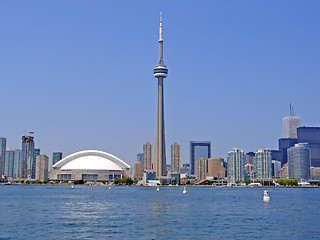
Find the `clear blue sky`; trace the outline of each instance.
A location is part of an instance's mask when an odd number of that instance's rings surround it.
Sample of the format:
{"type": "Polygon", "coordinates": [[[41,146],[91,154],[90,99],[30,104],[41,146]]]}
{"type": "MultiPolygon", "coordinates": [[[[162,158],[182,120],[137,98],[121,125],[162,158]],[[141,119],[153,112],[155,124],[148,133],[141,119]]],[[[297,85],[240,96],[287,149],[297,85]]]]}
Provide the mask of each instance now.
{"type": "Polygon", "coordinates": [[[175,141],[181,144],[182,162],[189,162],[189,140],[208,140],[212,142],[212,156],[224,158],[233,147],[243,148],[245,152],[254,151],[263,145],[276,150],[278,138],[282,137],[282,118],[289,114],[289,102],[294,103],[297,115],[301,116],[301,124],[307,126],[320,126],[319,88],[320,84],[320,1],[215,1],[211,0],[139,1],[126,0],[102,1],[40,1],[0,1],[0,54],[1,108],[0,135],[6,137],[8,147],[17,148],[21,146],[21,137],[25,130],[34,130],[36,146],[51,158],[53,151],[62,151],[64,156],[80,150],[95,149],[106,151],[115,155],[132,165],[136,160],[136,154],[142,151],[142,144],[147,141],[154,143],[155,129],[157,82],[152,73],[158,58],[158,42],[159,10],[163,8],[164,34],[164,59],[170,73],[165,82],[165,107],[167,162],[170,163],[170,145],[175,141]]]}

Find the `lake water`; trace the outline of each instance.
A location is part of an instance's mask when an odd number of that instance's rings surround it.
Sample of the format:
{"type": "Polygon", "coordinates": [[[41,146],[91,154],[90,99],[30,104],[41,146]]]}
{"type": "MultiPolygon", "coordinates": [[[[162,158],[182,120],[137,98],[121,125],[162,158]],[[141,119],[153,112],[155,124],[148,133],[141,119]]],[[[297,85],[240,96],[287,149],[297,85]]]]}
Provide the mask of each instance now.
{"type": "Polygon", "coordinates": [[[0,186],[0,239],[135,239],[320,239],[320,189],[316,188],[270,188],[271,203],[264,203],[262,200],[264,188],[211,188],[189,187],[186,195],[182,195],[183,187],[163,187],[157,192],[155,188],[139,187],[114,187],[110,189],[106,187],[68,186],[0,186]]]}

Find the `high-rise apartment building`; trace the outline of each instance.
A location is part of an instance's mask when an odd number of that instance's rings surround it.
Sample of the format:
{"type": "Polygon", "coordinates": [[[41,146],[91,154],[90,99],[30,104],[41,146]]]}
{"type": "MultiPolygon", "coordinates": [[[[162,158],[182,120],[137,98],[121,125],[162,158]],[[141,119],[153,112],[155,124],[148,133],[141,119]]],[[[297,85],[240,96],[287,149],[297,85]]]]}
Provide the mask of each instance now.
{"type": "Polygon", "coordinates": [[[52,159],[52,165],[53,165],[62,159],[62,152],[53,152],[52,159]]]}
{"type": "Polygon", "coordinates": [[[22,178],[23,176],[23,165],[21,159],[21,149],[15,149],[14,152],[14,176],[12,177],[17,178],[22,178]]]}
{"type": "Polygon", "coordinates": [[[206,179],[207,169],[207,160],[203,159],[205,158],[201,156],[197,161],[196,159],[196,179],[200,181],[201,180],[206,179]]]}
{"type": "Polygon", "coordinates": [[[144,160],[144,154],[142,153],[138,153],[137,156],[137,162],[142,162],[143,164],[144,160]]]}
{"type": "Polygon", "coordinates": [[[143,179],[144,167],[144,166],[143,162],[138,161],[138,162],[135,163],[135,178],[136,180],[140,180],[143,179]]]}
{"type": "Polygon", "coordinates": [[[190,141],[190,174],[194,175],[195,173],[195,161],[200,159],[200,157],[202,157],[206,160],[210,158],[211,158],[211,142],[209,141],[190,141]]]}
{"type": "Polygon", "coordinates": [[[48,168],[49,158],[45,155],[39,155],[37,156],[36,157],[36,164],[35,179],[38,180],[43,181],[47,181],[48,179],[48,168]]]}
{"type": "Polygon", "coordinates": [[[223,166],[223,159],[221,158],[209,158],[207,161],[207,176],[210,177],[217,178],[217,179],[221,178],[225,178],[225,172],[226,172],[224,167],[223,166]]]}
{"type": "Polygon", "coordinates": [[[300,143],[296,144],[287,150],[288,152],[288,174],[289,178],[300,180],[302,179],[307,180],[311,179],[310,178],[310,167],[311,159],[310,148],[308,147],[308,143],[300,143]]]}
{"type": "Polygon", "coordinates": [[[227,160],[228,168],[228,172],[227,176],[228,182],[229,183],[233,184],[238,182],[239,181],[243,181],[245,180],[244,161],[244,153],[242,149],[234,148],[233,147],[233,151],[228,152],[228,162],[227,160]]]}
{"type": "Polygon", "coordinates": [[[10,149],[8,149],[6,150],[5,159],[6,157],[5,162],[5,175],[8,177],[13,177],[14,175],[14,150],[10,149]]]}
{"type": "Polygon", "coordinates": [[[255,154],[254,163],[254,177],[255,179],[264,180],[268,180],[272,179],[272,163],[271,150],[267,148],[259,148],[255,154]]]}
{"type": "Polygon", "coordinates": [[[314,167],[320,167],[320,127],[300,127],[297,129],[298,139],[298,143],[308,143],[308,147],[310,148],[311,156],[311,166],[314,167]]]}
{"type": "Polygon", "coordinates": [[[175,142],[171,146],[171,172],[180,173],[180,165],[181,157],[180,144],[179,144],[175,142]]]}
{"type": "Polygon", "coordinates": [[[32,166],[34,155],[34,141],[32,136],[22,136],[22,140],[21,159],[23,167],[22,173],[23,171],[23,178],[31,178],[32,174],[32,166]]]}
{"type": "Polygon", "coordinates": [[[0,177],[5,174],[5,162],[6,146],[6,138],[2,137],[0,137],[0,177]]]}
{"type": "Polygon", "coordinates": [[[144,165],[144,171],[151,171],[152,169],[152,144],[149,143],[151,142],[147,142],[143,145],[144,165]]]}
{"type": "Polygon", "coordinates": [[[33,161],[32,166],[32,174],[31,178],[34,179],[35,179],[36,165],[36,157],[40,155],[40,150],[39,148],[35,148],[34,151],[33,161]]]}

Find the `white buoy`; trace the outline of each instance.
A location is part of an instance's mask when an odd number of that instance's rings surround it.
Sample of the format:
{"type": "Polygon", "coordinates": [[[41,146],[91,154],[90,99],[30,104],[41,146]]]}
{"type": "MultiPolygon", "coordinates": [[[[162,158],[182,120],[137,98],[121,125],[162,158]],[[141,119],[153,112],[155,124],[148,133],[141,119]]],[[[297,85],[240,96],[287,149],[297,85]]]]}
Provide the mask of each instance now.
{"type": "Polygon", "coordinates": [[[74,185],[72,185],[72,188],[74,188],[74,185]]]}
{"type": "Polygon", "coordinates": [[[183,194],[186,194],[187,193],[186,186],[185,186],[183,190],[183,194]]]}
{"type": "Polygon", "coordinates": [[[109,186],[109,189],[111,189],[111,186],[109,186]]]}
{"type": "Polygon", "coordinates": [[[263,200],[265,202],[269,202],[270,201],[270,197],[268,192],[266,188],[264,191],[263,200]]]}
{"type": "Polygon", "coordinates": [[[159,191],[160,190],[158,185],[157,187],[157,191],[159,191]]]}

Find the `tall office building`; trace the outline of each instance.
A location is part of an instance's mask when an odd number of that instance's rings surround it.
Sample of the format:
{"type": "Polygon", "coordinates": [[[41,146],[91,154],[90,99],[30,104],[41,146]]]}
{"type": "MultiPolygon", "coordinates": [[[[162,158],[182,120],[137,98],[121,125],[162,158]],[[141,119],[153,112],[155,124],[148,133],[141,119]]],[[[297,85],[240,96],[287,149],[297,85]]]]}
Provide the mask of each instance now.
{"type": "Polygon", "coordinates": [[[62,152],[53,152],[52,159],[52,165],[53,165],[62,159],[62,152]]]}
{"type": "Polygon", "coordinates": [[[194,175],[195,173],[195,161],[199,159],[200,159],[201,156],[206,160],[210,158],[211,158],[211,142],[209,141],[190,141],[190,174],[194,175]]]}
{"type": "Polygon", "coordinates": [[[14,152],[14,172],[13,177],[16,178],[22,178],[23,176],[23,167],[21,159],[21,149],[15,149],[14,152]]]}
{"type": "Polygon", "coordinates": [[[280,160],[281,160],[281,164],[284,165],[286,162],[287,164],[287,149],[288,149],[296,144],[299,141],[295,138],[282,138],[280,139],[279,140],[279,151],[281,151],[281,159],[277,159],[280,160]]]}
{"type": "Polygon", "coordinates": [[[171,172],[180,173],[180,163],[181,157],[180,144],[173,142],[175,143],[171,145],[171,172]]]}
{"type": "Polygon", "coordinates": [[[311,166],[314,167],[320,167],[320,127],[300,127],[297,129],[298,139],[298,143],[308,143],[308,147],[310,148],[311,156],[311,166]]]}
{"type": "Polygon", "coordinates": [[[14,150],[10,149],[7,149],[6,152],[5,159],[6,157],[5,162],[5,175],[8,177],[13,177],[14,173],[14,150]]]}
{"type": "Polygon", "coordinates": [[[49,158],[45,155],[37,155],[36,158],[36,164],[35,179],[38,180],[43,181],[47,181],[48,179],[48,166],[49,158]]]}
{"type": "Polygon", "coordinates": [[[157,108],[156,131],[155,144],[154,161],[154,165],[155,163],[154,169],[156,173],[156,177],[159,178],[166,175],[166,155],[165,134],[164,111],[164,93],[163,80],[167,77],[168,71],[164,63],[163,58],[163,49],[162,26],[162,12],[161,10],[160,17],[159,43],[159,59],[158,63],[154,69],[154,77],[158,79],[158,91],[157,108]]]}
{"type": "Polygon", "coordinates": [[[144,154],[142,153],[138,153],[137,156],[137,162],[142,162],[143,164],[144,160],[144,154]]]}
{"type": "Polygon", "coordinates": [[[40,155],[40,150],[39,148],[35,148],[34,151],[33,161],[32,166],[32,174],[31,178],[34,179],[35,179],[36,165],[36,157],[40,155]]]}
{"type": "Polygon", "coordinates": [[[267,148],[259,148],[255,154],[254,163],[254,177],[255,179],[268,180],[272,179],[272,163],[271,150],[267,148]]]}
{"type": "Polygon", "coordinates": [[[2,137],[0,137],[0,179],[1,177],[1,176],[5,174],[5,162],[6,146],[6,138],[2,137]]]}
{"type": "Polygon", "coordinates": [[[151,171],[152,169],[152,144],[149,143],[151,142],[147,142],[143,145],[143,149],[144,153],[143,152],[144,158],[144,171],[151,171]]]}
{"type": "Polygon", "coordinates": [[[23,178],[31,178],[32,174],[32,166],[34,155],[34,141],[32,136],[22,136],[22,140],[21,157],[23,168],[22,173],[23,171],[23,178]]]}
{"type": "Polygon", "coordinates": [[[228,152],[228,162],[227,160],[228,168],[228,173],[227,175],[228,183],[236,183],[239,181],[243,181],[245,180],[244,161],[244,153],[242,149],[233,148],[233,151],[228,152]]]}
{"type": "Polygon", "coordinates": [[[201,156],[197,161],[196,159],[196,179],[200,181],[201,180],[206,179],[207,169],[207,160],[203,159],[205,158],[201,156]]]}
{"type": "Polygon", "coordinates": [[[223,166],[223,159],[221,158],[209,158],[207,161],[207,176],[210,177],[208,176],[215,178],[225,178],[225,169],[223,166]]]}
{"type": "Polygon", "coordinates": [[[300,118],[299,116],[295,116],[294,109],[292,104],[290,104],[290,116],[287,116],[283,118],[283,122],[284,138],[297,138],[297,128],[300,127],[300,118]]]}
{"type": "Polygon", "coordinates": [[[299,143],[294,146],[288,149],[288,174],[289,178],[300,180],[302,179],[307,180],[311,179],[310,178],[310,167],[311,159],[310,148],[308,147],[308,143],[299,143]]]}

